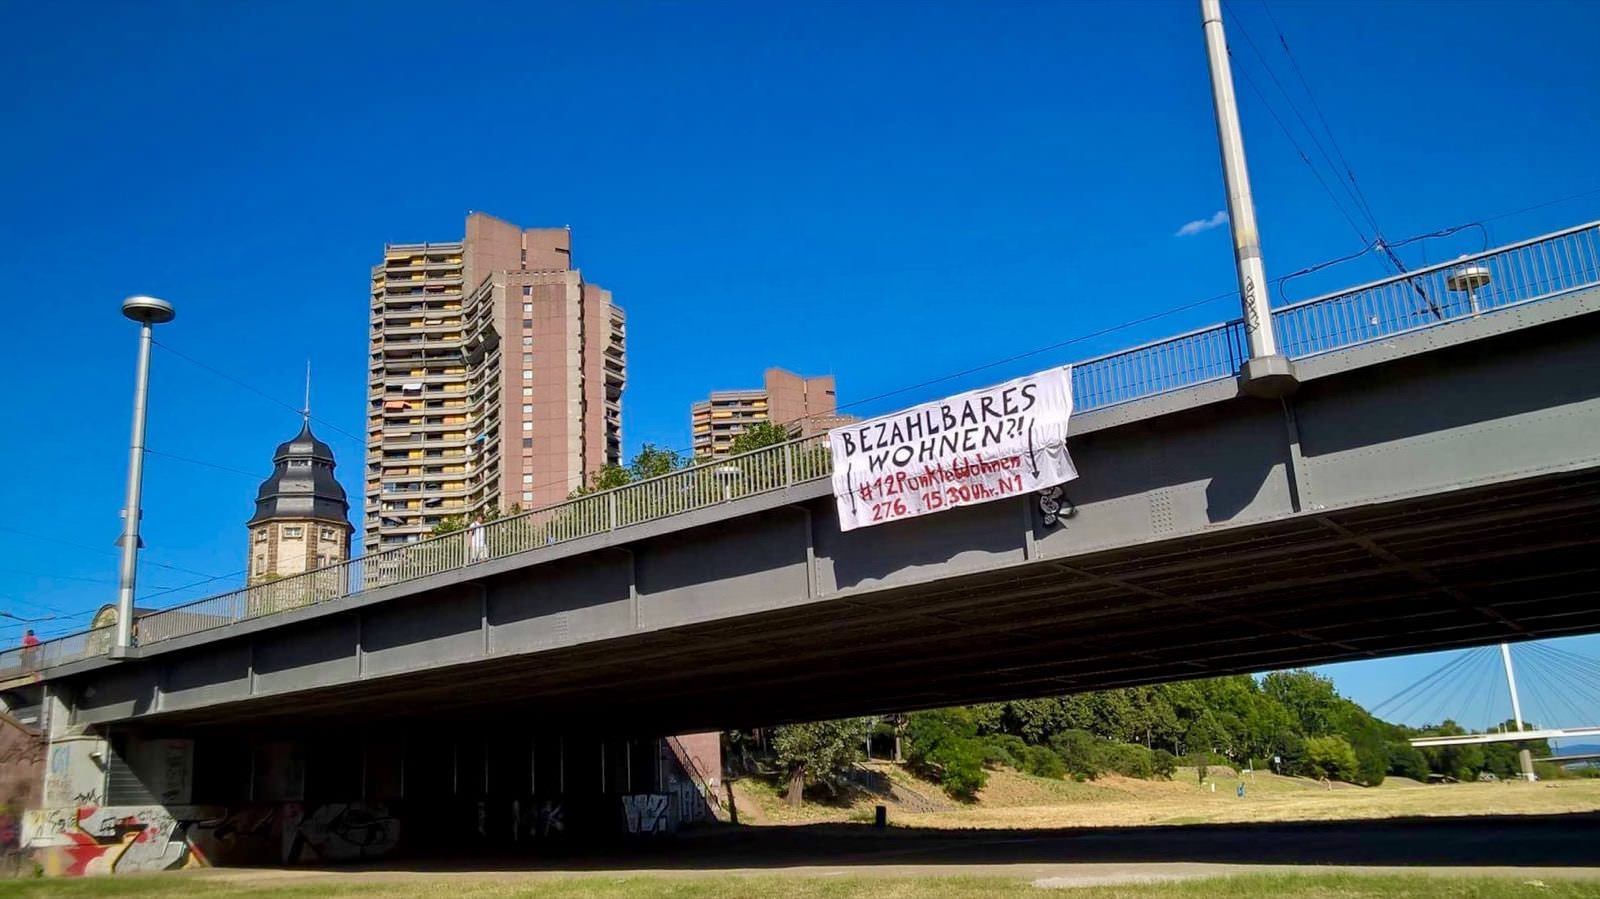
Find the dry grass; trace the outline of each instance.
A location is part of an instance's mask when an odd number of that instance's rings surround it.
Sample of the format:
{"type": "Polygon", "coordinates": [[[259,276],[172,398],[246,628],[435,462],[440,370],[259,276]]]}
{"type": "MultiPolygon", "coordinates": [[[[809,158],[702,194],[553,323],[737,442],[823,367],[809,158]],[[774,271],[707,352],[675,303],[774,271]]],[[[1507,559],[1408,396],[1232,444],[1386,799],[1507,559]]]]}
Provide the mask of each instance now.
{"type": "MultiPolygon", "coordinates": [[[[546,899],[899,899],[981,899],[1015,897],[1090,899],[1195,899],[1206,896],[1227,899],[1378,899],[1416,896],[1486,899],[1532,896],[1554,899],[1600,896],[1600,883],[1572,880],[1528,881],[1522,878],[1494,878],[1316,873],[1312,874],[1269,874],[1115,886],[1085,886],[1062,891],[1041,889],[1021,880],[1000,878],[719,877],[670,878],[633,876],[511,880],[477,875],[449,880],[448,893],[460,899],[506,899],[525,896],[546,899]]],[[[429,878],[335,884],[323,881],[292,885],[252,885],[173,875],[123,877],[0,883],[0,897],[51,899],[55,897],[196,896],[253,899],[335,896],[420,899],[441,893],[441,881],[429,878]]]]}
{"type": "MultiPolygon", "coordinates": [[[[789,808],[769,785],[747,780],[734,785],[743,823],[760,825],[855,821],[870,819],[872,805],[886,804],[892,825],[937,828],[1051,828],[1085,826],[1352,820],[1403,817],[1444,817],[1501,814],[1551,814],[1600,811],[1600,780],[1431,785],[1396,777],[1373,789],[1258,773],[1242,775],[1247,790],[1243,800],[1235,794],[1240,777],[1214,777],[1201,785],[1193,768],[1181,769],[1172,781],[1144,781],[1111,775],[1088,783],[1044,779],[1007,770],[993,771],[976,804],[954,804],[950,811],[918,813],[879,796],[857,795],[849,805],[831,806],[809,802],[799,810],[789,808]]],[[[897,770],[890,776],[905,779],[924,794],[937,795],[939,787],[897,770]]]]}

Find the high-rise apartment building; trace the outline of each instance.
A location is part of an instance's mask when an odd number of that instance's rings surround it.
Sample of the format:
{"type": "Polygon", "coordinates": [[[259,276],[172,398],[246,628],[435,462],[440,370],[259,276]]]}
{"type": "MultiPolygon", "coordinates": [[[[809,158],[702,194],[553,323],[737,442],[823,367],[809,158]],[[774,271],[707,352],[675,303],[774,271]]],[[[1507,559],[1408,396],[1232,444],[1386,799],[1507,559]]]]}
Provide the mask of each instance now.
{"type": "Polygon", "coordinates": [[[621,459],[621,397],[625,382],[625,321],[609,292],[587,282],[571,264],[570,230],[524,229],[481,213],[472,213],[462,242],[386,245],[382,263],[372,268],[368,430],[363,543],[367,552],[424,538],[442,519],[490,508],[533,507],[560,501],[603,466],[621,459]]]}
{"type": "Polygon", "coordinates": [[[717,457],[728,456],[734,439],[752,424],[769,421],[783,424],[796,436],[807,436],[855,419],[837,414],[835,382],[832,376],[803,377],[782,369],[772,368],[765,372],[764,387],[760,389],[713,391],[706,400],[693,403],[691,407],[691,422],[695,457],[717,457]]]}

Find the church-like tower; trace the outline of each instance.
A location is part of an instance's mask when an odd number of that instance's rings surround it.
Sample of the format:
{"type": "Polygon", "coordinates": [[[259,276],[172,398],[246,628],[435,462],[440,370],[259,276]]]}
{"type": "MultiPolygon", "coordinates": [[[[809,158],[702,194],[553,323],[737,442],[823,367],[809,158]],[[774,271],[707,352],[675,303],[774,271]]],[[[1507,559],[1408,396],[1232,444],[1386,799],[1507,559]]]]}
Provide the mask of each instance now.
{"type": "Polygon", "coordinates": [[[308,415],[299,434],[275,449],[273,474],[259,487],[255,513],[249,520],[249,576],[251,584],[299,574],[348,559],[353,528],[348,519],[348,503],[344,489],[334,476],[335,460],[331,448],[312,433],[308,415]]]}

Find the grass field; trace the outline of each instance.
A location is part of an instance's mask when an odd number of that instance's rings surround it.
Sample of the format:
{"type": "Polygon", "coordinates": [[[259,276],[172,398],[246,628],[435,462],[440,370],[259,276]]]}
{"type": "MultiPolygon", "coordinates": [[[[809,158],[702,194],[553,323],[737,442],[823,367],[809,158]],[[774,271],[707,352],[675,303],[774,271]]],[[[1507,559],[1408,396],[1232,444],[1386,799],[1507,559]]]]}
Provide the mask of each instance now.
{"type": "Polygon", "coordinates": [[[538,896],[544,899],[787,899],[1006,899],[1012,897],[1091,899],[1169,899],[1287,897],[1291,899],[1358,899],[1413,896],[1482,899],[1600,897],[1600,881],[1544,880],[1413,875],[1279,874],[1197,879],[1173,882],[1047,889],[1022,881],[999,878],[633,877],[597,877],[508,881],[480,875],[453,877],[446,882],[434,877],[342,884],[318,880],[297,884],[250,885],[180,874],[69,880],[0,882],[0,897],[225,897],[241,899],[287,899],[291,897],[431,897],[446,892],[455,899],[538,896]]]}
{"type": "Polygon", "coordinates": [[[1377,789],[1324,783],[1257,772],[1244,775],[1245,797],[1235,794],[1241,778],[1226,771],[1201,785],[1193,768],[1181,769],[1172,781],[1149,781],[1110,776],[1086,783],[1041,778],[1002,769],[993,772],[977,803],[965,804],[944,800],[937,786],[920,780],[893,766],[877,765],[890,779],[943,802],[946,810],[930,812],[907,808],[883,796],[857,794],[846,804],[809,803],[799,810],[788,807],[772,786],[760,781],[741,781],[734,786],[742,823],[762,825],[868,820],[876,803],[888,805],[890,824],[923,828],[1044,828],[1219,823],[1358,820],[1403,817],[1546,814],[1600,811],[1600,779],[1431,785],[1392,777],[1377,789]]]}

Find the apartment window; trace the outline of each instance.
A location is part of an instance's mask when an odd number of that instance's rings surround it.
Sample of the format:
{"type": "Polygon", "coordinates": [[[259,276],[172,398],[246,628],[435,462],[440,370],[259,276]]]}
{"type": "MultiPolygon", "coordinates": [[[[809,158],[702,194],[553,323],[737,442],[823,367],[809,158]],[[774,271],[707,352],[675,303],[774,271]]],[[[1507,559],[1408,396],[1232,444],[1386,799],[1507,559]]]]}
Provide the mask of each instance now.
{"type": "MultiPolygon", "coordinates": [[[[531,314],[533,307],[531,303],[524,303],[522,310],[525,314],[531,314]]],[[[531,320],[525,320],[525,326],[531,324],[531,320]]]]}
{"type": "Polygon", "coordinates": [[[522,405],[522,412],[526,414],[527,413],[531,413],[532,409],[532,403],[526,403],[522,405]]]}
{"type": "Polygon", "coordinates": [[[255,532],[255,542],[259,543],[263,543],[267,542],[268,536],[268,532],[266,528],[262,528],[255,532]]]}
{"type": "Polygon", "coordinates": [[[522,388],[522,395],[525,397],[531,397],[533,392],[532,387],[526,386],[522,388]]]}
{"type": "Polygon", "coordinates": [[[532,474],[522,474],[522,483],[527,484],[532,484],[533,478],[532,474]]]}
{"type": "Polygon", "coordinates": [[[283,530],[283,537],[291,539],[297,539],[303,537],[303,528],[298,526],[285,526],[283,530]]]}
{"type": "Polygon", "coordinates": [[[531,421],[523,421],[522,424],[522,430],[525,432],[531,432],[533,426],[531,421]]]}
{"type": "Polygon", "coordinates": [[[524,491],[522,494],[522,500],[525,502],[531,502],[533,497],[532,498],[532,493],[528,491],[524,491]]]}
{"type": "Polygon", "coordinates": [[[522,336],[522,346],[531,346],[533,342],[532,336],[522,336]]]}
{"type": "Polygon", "coordinates": [[[524,330],[532,330],[533,322],[531,318],[525,318],[522,323],[524,330]]]}
{"type": "Polygon", "coordinates": [[[532,438],[523,438],[522,443],[523,448],[531,448],[533,444],[532,438]]]}
{"type": "Polygon", "coordinates": [[[533,376],[533,372],[531,370],[525,369],[522,372],[522,376],[523,380],[532,380],[533,376]]]}
{"type": "Polygon", "coordinates": [[[261,554],[257,554],[255,558],[252,572],[252,576],[259,576],[264,573],[265,567],[265,556],[261,554]]]}
{"type": "MultiPolygon", "coordinates": [[[[533,293],[533,289],[532,285],[524,285],[522,289],[523,295],[525,297],[531,297],[533,293]]],[[[525,311],[531,311],[531,304],[525,304],[524,305],[525,311]]],[[[525,260],[525,250],[524,252],[524,262],[525,260]]]]}
{"type": "Polygon", "coordinates": [[[320,529],[320,538],[325,541],[332,541],[337,539],[336,533],[334,529],[329,527],[324,527],[320,529]]]}
{"type": "Polygon", "coordinates": [[[317,567],[327,567],[330,563],[330,558],[325,554],[318,554],[317,559],[317,567]]]}

